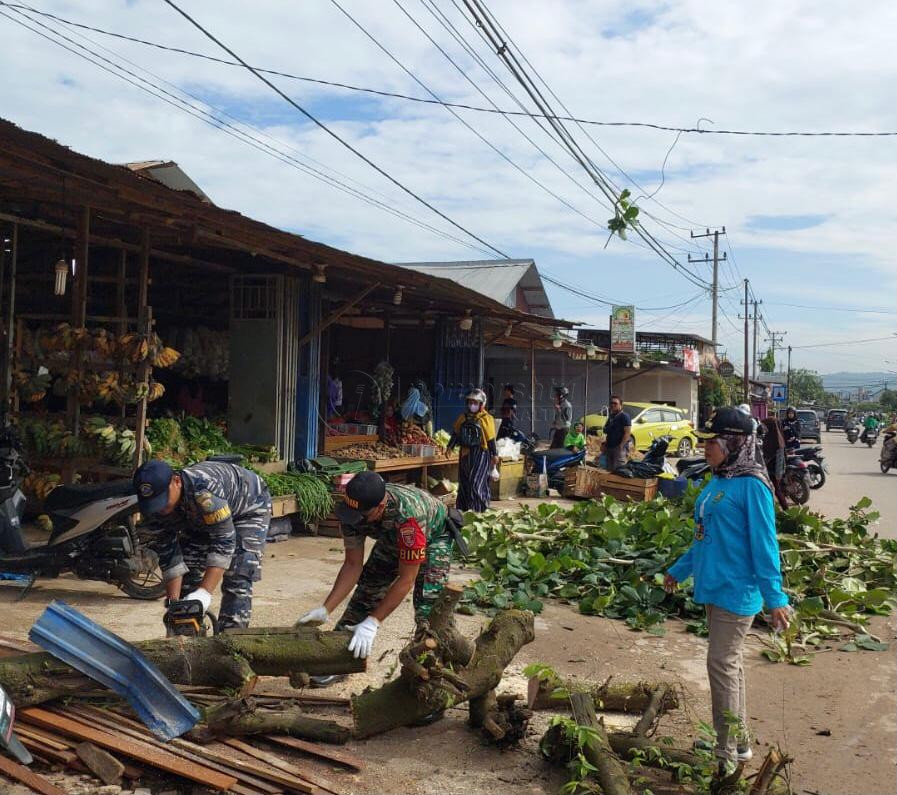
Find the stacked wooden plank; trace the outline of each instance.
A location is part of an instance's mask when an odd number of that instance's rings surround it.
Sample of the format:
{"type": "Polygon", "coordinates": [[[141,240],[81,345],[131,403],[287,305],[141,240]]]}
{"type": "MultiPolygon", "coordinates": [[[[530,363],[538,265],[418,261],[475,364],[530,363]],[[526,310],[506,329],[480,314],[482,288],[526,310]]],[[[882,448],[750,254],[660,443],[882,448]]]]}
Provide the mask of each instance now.
{"type": "Polygon", "coordinates": [[[571,467],[564,471],[564,496],[569,497],[587,498],[600,496],[600,477],[606,471],[590,466],[571,467]]]}
{"type": "Polygon", "coordinates": [[[619,500],[644,501],[652,500],[656,497],[658,485],[658,478],[627,478],[605,472],[601,476],[599,481],[601,493],[610,495],[619,500]]]}
{"type": "MultiPolygon", "coordinates": [[[[283,759],[274,752],[257,747],[248,741],[259,739],[274,746],[301,752],[331,764],[359,770],[363,763],[351,753],[288,737],[226,738],[203,745],[181,737],[166,743],[160,741],[141,723],[116,710],[99,708],[85,704],[70,704],[64,707],[55,705],[22,709],[17,712],[16,730],[22,741],[38,761],[83,773],[91,773],[107,784],[135,781],[154,771],[156,775],[175,777],[220,792],[232,792],[238,795],[275,795],[291,793],[340,795],[336,785],[306,765],[283,759]]],[[[46,795],[57,795],[61,791],[38,774],[11,763],[0,772],[46,795]]]]}

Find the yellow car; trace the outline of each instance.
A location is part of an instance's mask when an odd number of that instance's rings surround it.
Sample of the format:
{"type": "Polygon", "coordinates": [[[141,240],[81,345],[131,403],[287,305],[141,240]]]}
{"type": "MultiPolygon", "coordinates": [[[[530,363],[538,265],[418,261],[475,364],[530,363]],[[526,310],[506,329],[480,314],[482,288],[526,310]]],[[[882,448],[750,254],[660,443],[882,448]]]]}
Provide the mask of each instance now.
{"type": "MultiPolygon", "coordinates": [[[[697,445],[697,438],[692,424],[685,410],[665,405],[637,402],[625,402],[622,410],[627,413],[632,421],[632,434],[637,450],[646,451],[655,439],[667,435],[672,437],[668,451],[683,457],[691,456],[697,445]]],[[[583,420],[586,430],[602,432],[608,416],[602,414],[588,414],[583,420]]]]}

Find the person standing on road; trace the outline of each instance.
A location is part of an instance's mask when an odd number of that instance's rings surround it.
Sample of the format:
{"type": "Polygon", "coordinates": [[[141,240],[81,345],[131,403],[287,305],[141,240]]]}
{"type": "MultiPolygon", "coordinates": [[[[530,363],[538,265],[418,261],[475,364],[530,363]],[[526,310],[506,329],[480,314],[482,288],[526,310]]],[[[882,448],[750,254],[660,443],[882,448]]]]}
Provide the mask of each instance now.
{"type": "Polygon", "coordinates": [[[693,576],[695,601],[705,605],[709,632],[707,663],[716,743],[715,752],[723,770],[733,769],[736,763],[753,757],[748,736],[742,644],[755,616],[766,603],[773,629],[785,630],[791,621],[787,595],[783,591],[771,485],[765,469],[755,461],[753,429],[749,419],[735,407],[718,408],[705,425],[705,457],[714,474],[697,499],[694,511],[695,530],[692,545],[669,569],[663,584],[668,592],[674,592],[678,584],[693,576]],[[730,731],[731,715],[739,721],[735,731],[730,731]]]}
{"type": "Polygon", "coordinates": [[[163,460],[151,460],[137,469],[133,479],[140,512],[147,521],[154,536],[149,546],[157,553],[169,601],[199,600],[207,613],[215,589],[221,584],[222,595],[217,622],[222,629],[248,627],[251,618],[253,583],[260,580],[263,552],[270,522],[272,501],[267,487],[256,473],[234,464],[206,461],[175,471],[163,460]]]}
{"type": "Polygon", "coordinates": [[[632,422],[630,416],[623,409],[622,399],[618,395],[613,395],[610,400],[609,409],[609,417],[604,427],[605,440],[601,447],[606,457],[608,471],[613,472],[618,468],[625,465],[628,461],[632,422]]]}
{"type": "MultiPolygon", "coordinates": [[[[380,475],[371,471],[362,471],[347,483],[344,501],[334,509],[341,523],[345,557],[330,592],[322,604],[298,618],[296,626],[322,624],[353,589],[352,598],[335,627],[354,631],[348,647],[357,659],[369,657],[380,625],[397,608],[412,589],[416,621],[425,620],[448,579],[454,535],[454,525],[446,505],[427,492],[412,486],[385,483],[380,475]],[[376,539],[373,548],[365,563],[365,544],[367,536],[376,539]]],[[[334,681],[337,677],[316,677],[314,683],[320,686],[334,681]]]]}
{"type": "Polygon", "coordinates": [[[480,512],[487,511],[491,497],[490,475],[499,462],[496,445],[495,421],[486,409],[486,395],[481,389],[474,389],[466,397],[466,410],[456,419],[447,447],[449,451],[459,446],[459,485],[456,505],[459,511],[470,510],[480,512]]]}
{"type": "Polygon", "coordinates": [[[554,407],[554,415],[552,425],[553,434],[551,444],[551,449],[564,448],[564,440],[572,424],[572,416],[573,412],[572,405],[568,398],[569,394],[569,389],[565,386],[560,386],[555,388],[556,393],[554,407]]]}
{"type": "Polygon", "coordinates": [[[801,445],[801,425],[796,410],[793,406],[788,406],[785,417],[781,422],[781,426],[786,449],[787,451],[799,449],[801,445]]]}
{"type": "Polygon", "coordinates": [[[777,500],[781,508],[786,511],[789,506],[782,485],[782,480],[785,470],[785,444],[782,432],[777,420],[773,418],[767,418],[761,421],[765,430],[762,440],[762,447],[763,459],[777,500]]]}
{"type": "Polygon", "coordinates": [[[504,438],[514,435],[517,413],[518,403],[514,396],[514,385],[509,383],[503,387],[503,399],[500,410],[501,422],[500,426],[498,430],[497,438],[504,438]]]}

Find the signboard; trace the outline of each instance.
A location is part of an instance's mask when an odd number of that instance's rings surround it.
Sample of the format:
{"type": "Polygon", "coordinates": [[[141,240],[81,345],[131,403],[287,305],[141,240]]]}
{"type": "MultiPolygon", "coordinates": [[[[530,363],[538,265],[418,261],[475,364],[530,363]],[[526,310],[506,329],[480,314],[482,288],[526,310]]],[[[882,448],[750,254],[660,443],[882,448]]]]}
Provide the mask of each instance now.
{"type": "Polygon", "coordinates": [[[697,349],[688,347],[683,347],[683,368],[696,374],[700,372],[699,363],[699,358],[697,349]]]}
{"type": "Polygon", "coordinates": [[[720,361],[717,369],[720,375],[724,377],[729,377],[733,375],[735,371],[734,366],[731,361],[727,360],[720,361]]]}
{"type": "Polygon", "coordinates": [[[635,353],[636,347],[636,339],[634,314],[635,308],[632,304],[624,306],[613,306],[610,331],[611,343],[611,351],[617,353],[635,353]]]}
{"type": "Polygon", "coordinates": [[[780,384],[773,384],[771,387],[772,398],[773,402],[779,403],[783,403],[787,402],[787,386],[780,384]]]}

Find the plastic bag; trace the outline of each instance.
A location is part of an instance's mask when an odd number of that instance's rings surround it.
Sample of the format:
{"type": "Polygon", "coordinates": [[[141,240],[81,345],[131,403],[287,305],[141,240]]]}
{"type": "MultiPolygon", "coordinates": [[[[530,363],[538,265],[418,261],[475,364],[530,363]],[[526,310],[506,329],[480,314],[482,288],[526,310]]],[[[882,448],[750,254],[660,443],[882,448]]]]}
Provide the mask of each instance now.
{"type": "Polygon", "coordinates": [[[500,479],[500,475],[499,471],[497,467],[493,467],[493,468],[490,474],[490,478],[494,481],[498,481],[500,479]]]}

